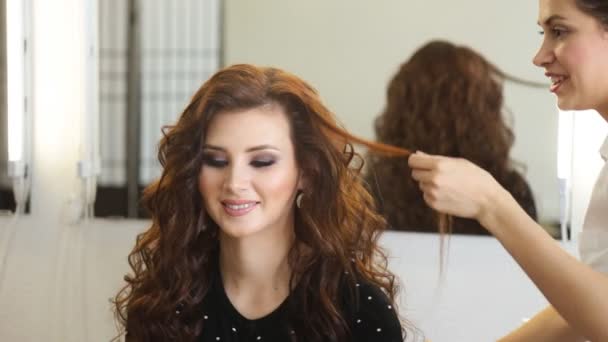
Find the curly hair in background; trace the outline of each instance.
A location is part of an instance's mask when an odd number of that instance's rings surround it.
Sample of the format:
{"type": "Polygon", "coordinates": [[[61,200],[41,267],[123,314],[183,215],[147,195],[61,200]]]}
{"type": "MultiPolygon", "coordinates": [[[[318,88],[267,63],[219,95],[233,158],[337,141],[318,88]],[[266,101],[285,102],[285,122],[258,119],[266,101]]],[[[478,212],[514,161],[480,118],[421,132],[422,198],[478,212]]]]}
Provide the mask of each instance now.
{"type": "MultiPolygon", "coordinates": [[[[466,158],[491,173],[518,201],[531,216],[536,219],[536,209],[530,189],[524,179],[514,168],[508,154],[514,142],[513,134],[503,117],[503,79],[508,78],[521,82],[507,76],[472,49],[442,41],[432,41],[417,50],[409,60],[403,64],[388,85],[386,106],[383,112],[375,121],[376,136],[379,142],[434,154],[466,158]]],[[[420,231],[436,231],[439,224],[439,216],[427,206],[417,185],[410,176],[411,172],[406,160],[385,158],[372,155],[368,157],[368,182],[392,229],[420,231]]],[[[486,230],[473,220],[453,218],[452,233],[487,234],[486,230]]]]}
{"type": "Polygon", "coordinates": [[[407,156],[409,151],[366,141],[349,134],[338,125],[334,116],[321,102],[316,92],[302,80],[286,72],[272,68],[261,68],[248,65],[234,65],[215,74],[195,94],[176,124],[163,129],[164,136],[160,143],[158,156],[163,169],[160,179],[145,190],[144,201],[152,216],[152,227],[137,237],[137,242],[128,259],[133,273],[125,277],[127,284],[115,297],[116,318],[128,334],[128,341],[193,341],[205,327],[203,319],[196,311],[210,288],[210,275],[218,248],[218,227],[206,212],[197,186],[203,158],[203,146],[209,121],[220,112],[253,108],[272,103],[282,106],[290,121],[292,141],[295,148],[297,163],[307,181],[301,208],[295,214],[295,241],[288,260],[292,269],[291,281],[299,284],[290,295],[291,307],[299,311],[290,313],[290,319],[303,341],[319,341],[328,338],[333,341],[349,341],[349,330],[335,300],[341,282],[353,280],[344,278],[352,274],[379,287],[393,300],[397,290],[395,276],[386,268],[386,258],[378,244],[379,233],[387,227],[384,218],[376,212],[373,198],[365,187],[360,174],[363,159],[354,151],[352,143],[362,144],[375,151],[394,156],[407,156]]]}

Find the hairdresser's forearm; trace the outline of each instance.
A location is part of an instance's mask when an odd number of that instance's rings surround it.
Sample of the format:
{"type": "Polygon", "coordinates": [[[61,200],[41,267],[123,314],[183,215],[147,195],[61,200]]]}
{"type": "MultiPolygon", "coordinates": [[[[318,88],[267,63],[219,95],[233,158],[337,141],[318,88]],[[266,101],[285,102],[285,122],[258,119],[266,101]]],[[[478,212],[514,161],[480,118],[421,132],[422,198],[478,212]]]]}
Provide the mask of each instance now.
{"type": "Polygon", "coordinates": [[[605,320],[608,315],[608,277],[592,269],[586,265],[578,261],[566,252],[533,220],[522,210],[508,193],[506,191],[497,193],[493,199],[493,209],[486,210],[479,222],[495,235],[564,319],[577,330],[593,341],[608,341],[608,325],[605,320]]]}
{"type": "Polygon", "coordinates": [[[553,307],[549,306],[517,329],[497,342],[583,342],[587,340],[570,325],[557,313],[553,307]]]}

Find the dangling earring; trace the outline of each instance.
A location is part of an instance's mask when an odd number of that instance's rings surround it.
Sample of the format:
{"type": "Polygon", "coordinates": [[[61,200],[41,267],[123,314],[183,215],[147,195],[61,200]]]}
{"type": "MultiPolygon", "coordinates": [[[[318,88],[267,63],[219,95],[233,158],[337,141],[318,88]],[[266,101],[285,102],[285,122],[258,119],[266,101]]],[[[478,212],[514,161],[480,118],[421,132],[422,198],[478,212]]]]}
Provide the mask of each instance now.
{"type": "Polygon", "coordinates": [[[296,206],[299,208],[301,208],[301,204],[303,196],[303,192],[301,190],[296,196],[296,206]]]}

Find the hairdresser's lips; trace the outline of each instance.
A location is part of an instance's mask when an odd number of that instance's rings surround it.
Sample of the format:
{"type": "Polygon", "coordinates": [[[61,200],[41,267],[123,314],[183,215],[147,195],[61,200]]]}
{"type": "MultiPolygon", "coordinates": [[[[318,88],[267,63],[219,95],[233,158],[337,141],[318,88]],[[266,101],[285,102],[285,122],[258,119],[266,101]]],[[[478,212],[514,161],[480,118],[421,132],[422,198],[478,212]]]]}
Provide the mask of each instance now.
{"type": "Polygon", "coordinates": [[[551,79],[552,83],[550,87],[550,91],[557,94],[560,89],[561,87],[562,89],[563,84],[569,80],[569,76],[568,76],[561,74],[557,74],[548,72],[544,74],[551,79]]]}
{"type": "Polygon", "coordinates": [[[255,201],[247,200],[242,200],[239,199],[235,200],[225,200],[221,201],[224,210],[227,215],[235,217],[243,216],[247,214],[253,210],[258,206],[259,202],[255,201]]]}

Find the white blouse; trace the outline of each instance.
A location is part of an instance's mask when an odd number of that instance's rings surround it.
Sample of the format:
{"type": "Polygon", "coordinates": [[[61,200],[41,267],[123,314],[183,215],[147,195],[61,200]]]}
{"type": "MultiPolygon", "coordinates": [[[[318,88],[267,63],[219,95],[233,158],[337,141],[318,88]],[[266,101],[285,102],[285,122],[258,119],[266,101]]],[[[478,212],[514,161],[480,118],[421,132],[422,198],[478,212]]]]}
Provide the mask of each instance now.
{"type": "Polygon", "coordinates": [[[584,220],[583,227],[579,240],[579,251],[582,261],[589,265],[597,271],[608,274],[608,136],[600,148],[600,153],[605,162],[601,170],[592,192],[591,198],[586,213],[584,220]]]}

